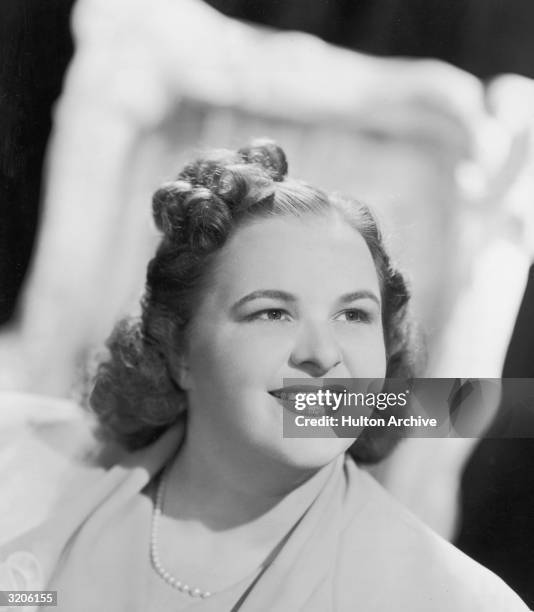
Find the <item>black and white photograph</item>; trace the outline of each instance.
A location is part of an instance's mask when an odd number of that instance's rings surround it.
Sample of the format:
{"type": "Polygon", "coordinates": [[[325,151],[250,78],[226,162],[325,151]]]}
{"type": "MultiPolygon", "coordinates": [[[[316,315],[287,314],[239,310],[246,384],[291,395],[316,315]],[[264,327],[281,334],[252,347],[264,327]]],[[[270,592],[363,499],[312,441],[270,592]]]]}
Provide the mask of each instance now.
{"type": "Polygon", "coordinates": [[[534,199],[534,4],[526,0],[151,0],[4,0],[0,16],[0,610],[98,612],[519,612],[534,609],[534,199]]]}

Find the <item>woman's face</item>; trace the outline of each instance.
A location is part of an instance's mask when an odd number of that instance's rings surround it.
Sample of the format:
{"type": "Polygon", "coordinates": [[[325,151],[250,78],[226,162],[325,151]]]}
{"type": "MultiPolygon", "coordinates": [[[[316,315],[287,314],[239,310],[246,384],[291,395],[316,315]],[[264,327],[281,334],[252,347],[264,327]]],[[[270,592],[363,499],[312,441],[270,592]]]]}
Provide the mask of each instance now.
{"type": "Polygon", "coordinates": [[[346,450],[354,440],[345,438],[282,438],[282,405],[270,392],[281,388],[286,378],[380,378],[385,376],[386,360],[382,324],[379,280],[369,249],[360,234],[335,214],[322,216],[309,215],[300,219],[288,216],[260,219],[238,229],[219,254],[210,284],[191,323],[180,381],[187,393],[190,413],[188,428],[219,453],[238,449],[244,456],[259,453],[273,460],[304,468],[322,467],[346,450]]]}

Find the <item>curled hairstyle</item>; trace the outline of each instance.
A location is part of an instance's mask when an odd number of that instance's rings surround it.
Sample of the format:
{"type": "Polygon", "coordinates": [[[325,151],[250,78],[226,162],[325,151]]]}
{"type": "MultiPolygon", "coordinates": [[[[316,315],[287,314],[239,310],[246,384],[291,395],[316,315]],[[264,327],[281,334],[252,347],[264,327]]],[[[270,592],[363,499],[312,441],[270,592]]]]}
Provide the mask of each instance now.
{"type": "MultiPolygon", "coordinates": [[[[249,220],[276,215],[321,215],[337,213],[362,235],[374,260],[381,287],[383,328],[387,359],[387,377],[412,377],[415,367],[411,328],[408,318],[409,293],[402,275],[393,267],[387,254],[375,219],[367,206],[355,200],[336,195],[329,195],[304,183],[286,178],[288,166],[284,151],[269,140],[259,140],[235,152],[226,150],[214,151],[186,166],[175,181],[163,185],[153,196],[153,215],[162,238],[154,258],[149,263],[140,319],[125,319],[117,325],[107,344],[110,354],[109,360],[100,364],[91,398],[91,405],[99,419],[102,430],[130,449],[140,448],[150,443],[184,415],[187,408],[186,395],[169,371],[170,356],[184,343],[184,335],[208,283],[209,274],[217,254],[234,231],[249,220]]],[[[356,460],[363,463],[376,462],[388,454],[396,442],[386,428],[366,428],[350,450],[356,460]]]]}

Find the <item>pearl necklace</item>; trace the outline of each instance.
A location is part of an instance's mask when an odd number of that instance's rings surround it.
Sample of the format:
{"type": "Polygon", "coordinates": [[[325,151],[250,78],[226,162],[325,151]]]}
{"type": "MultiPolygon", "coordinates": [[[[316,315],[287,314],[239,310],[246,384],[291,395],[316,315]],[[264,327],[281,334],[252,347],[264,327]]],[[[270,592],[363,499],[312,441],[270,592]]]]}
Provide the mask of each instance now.
{"type": "Polygon", "coordinates": [[[164,568],[159,557],[158,545],[159,520],[162,513],[163,501],[166,485],[168,472],[165,468],[160,478],[157,489],[155,502],[151,524],[150,551],[150,558],[152,566],[156,572],[167,584],[183,593],[195,598],[209,598],[213,593],[201,589],[197,587],[193,587],[179,580],[164,568]]]}

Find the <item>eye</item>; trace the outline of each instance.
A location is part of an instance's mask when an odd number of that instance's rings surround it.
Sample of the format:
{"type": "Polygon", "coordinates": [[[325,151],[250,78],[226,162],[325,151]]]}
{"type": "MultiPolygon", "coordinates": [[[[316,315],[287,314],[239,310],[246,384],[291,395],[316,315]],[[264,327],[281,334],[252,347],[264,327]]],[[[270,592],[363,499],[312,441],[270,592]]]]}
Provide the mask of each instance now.
{"type": "Polygon", "coordinates": [[[359,309],[347,309],[340,313],[336,316],[335,320],[340,321],[345,321],[351,323],[366,323],[371,321],[371,315],[367,312],[363,310],[359,309]]]}
{"type": "Polygon", "coordinates": [[[271,308],[273,309],[265,309],[261,311],[254,313],[248,317],[248,320],[273,321],[290,321],[290,316],[288,312],[282,309],[271,308]]]}

